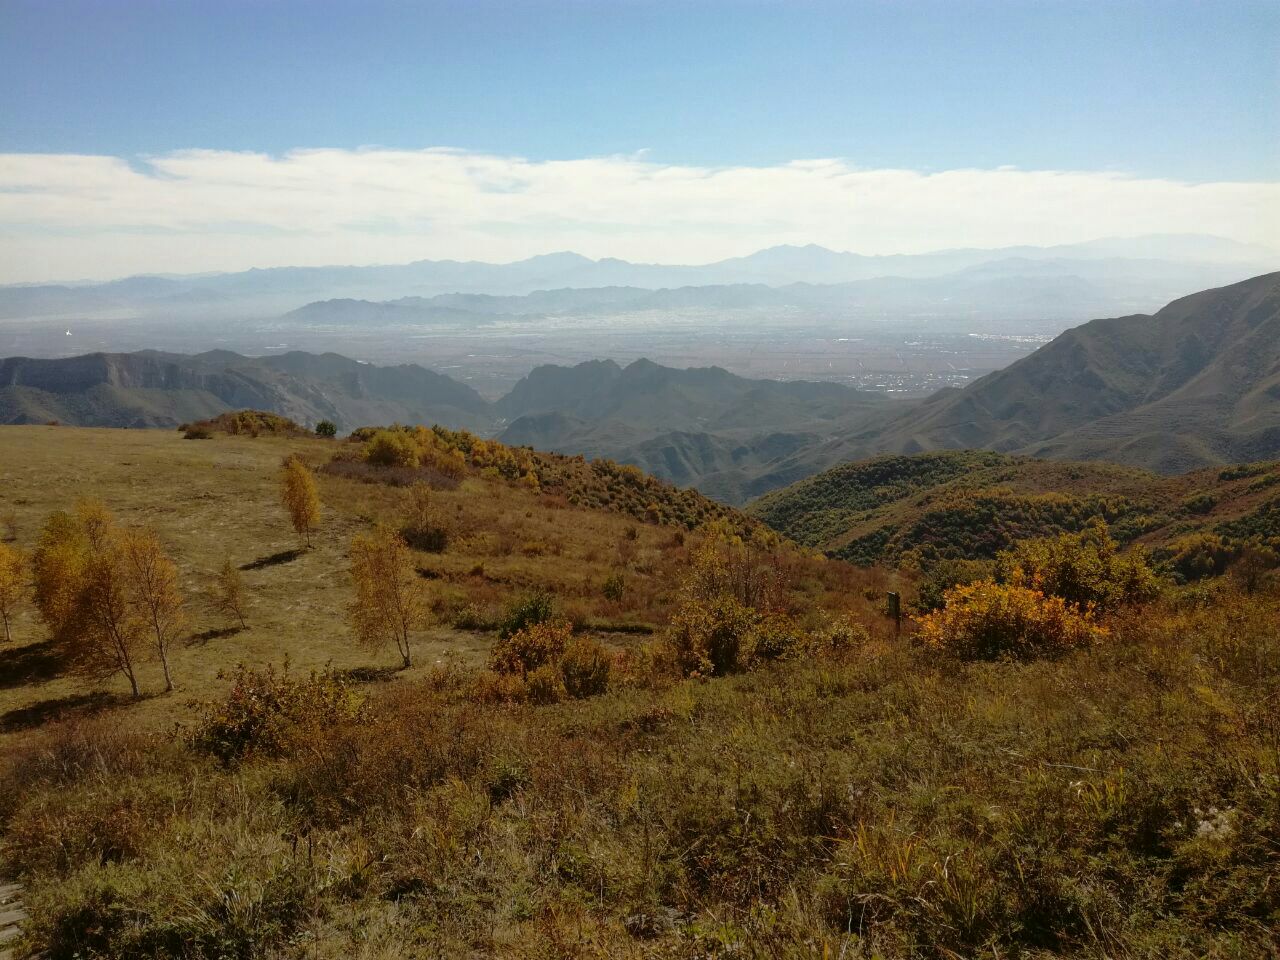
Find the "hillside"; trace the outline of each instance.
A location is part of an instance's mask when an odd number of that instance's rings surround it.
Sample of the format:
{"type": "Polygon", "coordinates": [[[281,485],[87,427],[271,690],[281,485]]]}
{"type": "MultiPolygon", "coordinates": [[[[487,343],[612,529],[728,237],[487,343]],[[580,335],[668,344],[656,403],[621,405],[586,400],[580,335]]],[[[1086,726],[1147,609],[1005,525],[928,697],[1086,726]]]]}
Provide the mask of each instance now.
{"type": "MultiPolygon", "coordinates": [[[[85,672],[72,635],[55,635],[24,601],[0,658],[0,869],[24,888],[20,956],[267,956],[952,957],[1267,956],[1276,950],[1277,800],[1273,710],[1277,680],[1275,583],[1247,594],[1229,578],[1109,611],[1083,647],[1020,657],[968,657],[923,642],[926,623],[907,622],[900,638],[883,612],[885,591],[912,589],[912,574],[857,568],[771,540],[741,515],[626,468],[507,448],[450,431],[369,431],[350,441],[238,435],[188,442],[175,432],[0,426],[0,536],[29,552],[86,516],[109,545],[112,525],[93,509],[54,519],[90,489],[123,527],[149,526],[175,561],[189,619],[169,650],[176,690],[161,693],[159,664],[143,657],[138,699],[120,674],[85,672]],[[350,616],[358,540],[408,522],[431,527],[397,583],[417,586],[429,617],[412,635],[413,664],[400,670],[394,647],[361,643],[350,616]],[[281,459],[292,454],[316,469],[320,516],[306,548],[278,502],[281,459]],[[239,570],[247,596],[245,627],[211,599],[222,566],[239,570]],[[395,436],[410,439],[431,463],[380,465],[395,436]]],[[[868,467],[834,509],[895,508],[967,478],[1070,495],[1082,484],[1118,500],[1159,479],[1133,470],[1023,461],[988,452],[868,467]]],[[[1229,499],[1193,510],[1210,518],[1277,490],[1275,465],[1223,471],[1229,499]]]]}
{"type": "Polygon", "coordinates": [[[1066,332],[1032,354],[959,390],[943,390],[896,416],[800,452],[779,466],[800,476],[839,463],[883,453],[907,454],[942,449],[985,449],[1077,460],[1107,460],[1170,474],[1211,465],[1269,458],[1280,452],[1280,272],[1176,300],[1155,314],[1096,320],[1066,332]]]}
{"type": "Polygon", "coordinates": [[[1106,521],[1120,543],[1139,543],[1169,557],[1194,534],[1209,534],[1237,543],[1256,536],[1280,547],[1280,461],[1207,469],[1171,477],[1111,464],[1045,460],[981,450],[886,456],[839,466],[764,496],[750,505],[747,511],[796,541],[853,562],[899,564],[909,559],[926,565],[941,559],[987,560],[1022,540],[1082,530],[1095,517],[1106,521]]]}
{"type": "Polygon", "coordinates": [[[839,384],[745,379],[718,368],[672,369],[642,359],[623,368],[611,361],[592,361],[572,367],[545,366],[535,369],[496,405],[500,413],[512,419],[500,436],[507,443],[624,461],[677,484],[693,486],[727,503],[740,504],[771,487],[758,485],[756,478],[774,462],[892,409],[895,403],[883,395],[857,391],[839,384]]]}
{"type": "Polygon", "coordinates": [[[130,354],[94,354],[58,360],[41,360],[17,357],[0,360],[0,423],[43,423],[53,421],[82,426],[168,427],[247,407],[280,414],[304,424],[328,419],[344,429],[377,422],[443,422],[456,427],[484,427],[490,422],[490,405],[472,389],[445,376],[414,365],[378,367],[331,354],[318,355],[295,352],[253,359],[222,351],[189,356],[146,351],[130,354]]]}

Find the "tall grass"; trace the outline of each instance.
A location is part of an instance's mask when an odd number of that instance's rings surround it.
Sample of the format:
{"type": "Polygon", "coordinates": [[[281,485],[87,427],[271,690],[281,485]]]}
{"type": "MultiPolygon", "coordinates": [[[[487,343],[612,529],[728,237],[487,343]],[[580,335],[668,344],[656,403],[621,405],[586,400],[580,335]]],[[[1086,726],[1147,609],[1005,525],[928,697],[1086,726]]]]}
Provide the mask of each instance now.
{"type": "Polygon", "coordinates": [[[261,752],[227,763],[169,736],[143,737],[106,724],[51,732],[7,759],[0,794],[4,861],[28,885],[30,944],[51,956],[426,956],[1265,957],[1280,949],[1280,644],[1277,599],[1226,595],[1212,608],[1172,601],[1112,618],[1109,643],[1046,661],[963,662],[898,641],[867,640],[713,681],[660,676],[554,706],[475,703],[473,675],[459,669],[386,684],[355,713],[295,730],[284,757],[261,752]]]}

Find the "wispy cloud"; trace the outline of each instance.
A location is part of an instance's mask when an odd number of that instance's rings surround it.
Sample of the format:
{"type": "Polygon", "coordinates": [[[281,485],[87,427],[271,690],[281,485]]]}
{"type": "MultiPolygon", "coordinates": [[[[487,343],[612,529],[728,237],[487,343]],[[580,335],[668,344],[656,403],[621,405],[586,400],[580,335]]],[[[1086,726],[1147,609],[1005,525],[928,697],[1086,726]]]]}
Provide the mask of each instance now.
{"type": "Polygon", "coordinates": [[[930,173],[893,169],[862,169],[840,159],[803,160],[770,167],[694,167],[659,163],[644,154],[544,162],[456,150],[301,149],[280,156],[191,149],[137,160],[105,156],[0,154],[0,282],[298,264],[398,262],[423,258],[507,260],[560,249],[653,262],[706,262],[780,243],[810,243],[870,253],[916,252],[947,247],[1066,243],[1108,235],[1204,232],[1274,247],[1280,246],[1280,182],[1188,182],[1139,178],[1110,172],[961,169],[930,173]]]}

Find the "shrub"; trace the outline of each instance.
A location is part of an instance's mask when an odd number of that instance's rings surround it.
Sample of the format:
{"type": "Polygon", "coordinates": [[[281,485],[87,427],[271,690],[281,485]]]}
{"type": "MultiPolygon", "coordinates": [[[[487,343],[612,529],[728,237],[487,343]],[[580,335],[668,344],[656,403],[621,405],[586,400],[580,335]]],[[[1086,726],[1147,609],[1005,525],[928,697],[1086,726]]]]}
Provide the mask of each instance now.
{"type": "Polygon", "coordinates": [[[312,673],[307,680],[294,680],[288,677],[287,666],[279,673],[271,665],[259,671],[240,664],[232,675],[232,686],[224,701],[205,703],[201,716],[186,737],[191,746],[227,761],[239,760],[251,754],[285,755],[293,732],[300,727],[316,730],[355,720],[360,712],[361,701],[339,675],[331,671],[312,673]]]}
{"type": "Polygon", "coordinates": [[[564,688],[572,698],[583,698],[604,693],[608,687],[612,661],[606,649],[596,640],[586,637],[573,638],[566,646],[560,664],[564,688]]]}
{"type": "Polygon", "coordinates": [[[555,616],[555,606],[553,597],[546,591],[534,591],[519,598],[509,607],[499,626],[500,637],[506,639],[530,626],[550,621],[555,616]]]}
{"type": "Polygon", "coordinates": [[[790,617],[780,614],[769,614],[759,619],[750,632],[746,659],[750,662],[769,661],[779,660],[789,655],[804,643],[804,634],[797,623],[790,617]]]}
{"type": "Polygon", "coordinates": [[[685,675],[718,676],[733,672],[740,667],[740,657],[759,616],[729,595],[721,595],[707,600],[691,599],[683,603],[673,620],[670,642],[678,669],[685,675]]]}
{"type": "Polygon", "coordinates": [[[314,431],[317,436],[325,438],[332,438],[336,436],[337,428],[333,422],[328,420],[321,420],[316,426],[314,431]]]}
{"type": "Polygon", "coordinates": [[[532,671],[524,679],[524,694],[528,702],[541,705],[557,703],[565,699],[566,689],[561,672],[554,663],[546,663],[532,671]]]}
{"type": "Polygon", "coordinates": [[[625,579],[621,573],[615,573],[606,579],[603,584],[601,590],[603,596],[608,600],[612,602],[618,603],[622,601],[625,595],[625,579]]]}
{"type": "Polygon", "coordinates": [[[813,648],[819,652],[837,653],[864,646],[872,639],[865,625],[851,619],[848,615],[831,618],[812,634],[811,641],[813,648]]]}
{"type": "Polygon", "coordinates": [[[203,440],[212,439],[213,435],[209,429],[204,427],[192,427],[185,430],[184,435],[184,439],[191,440],[203,440]]]}
{"type": "Polygon", "coordinates": [[[377,466],[415,468],[419,466],[419,455],[417,447],[412,438],[404,431],[378,430],[367,442],[363,451],[363,457],[366,462],[377,466]]]}
{"type": "Polygon", "coordinates": [[[984,581],[947,590],[944,609],[919,618],[920,640],[927,646],[952,653],[967,659],[994,659],[1006,656],[1021,659],[1057,654],[1098,643],[1108,635],[1106,629],[1096,624],[1091,609],[1075,607],[1064,600],[1024,586],[984,581]]]}
{"type": "Polygon", "coordinates": [[[997,559],[997,579],[1059,597],[1075,605],[1109,609],[1125,604],[1149,601],[1158,593],[1159,585],[1143,551],[1137,548],[1125,554],[1120,554],[1116,543],[1110,536],[1104,523],[1096,522],[1079,533],[1022,542],[1012,550],[1000,554],[997,559]]]}
{"type": "Polygon", "coordinates": [[[1207,492],[1201,492],[1188,497],[1183,503],[1183,508],[1186,512],[1198,515],[1208,514],[1217,505],[1217,497],[1207,492]]]}
{"type": "Polygon", "coordinates": [[[931,565],[917,585],[917,595],[913,605],[918,612],[926,613],[943,607],[945,591],[957,585],[965,585],[992,577],[994,568],[990,561],[959,559],[943,559],[931,565]]]}
{"type": "Polygon", "coordinates": [[[1270,547],[1255,543],[1250,543],[1243,546],[1229,570],[1230,575],[1243,591],[1250,594],[1257,592],[1263,585],[1270,571],[1280,565],[1280,553],[1270,547]]]}
{"type": "Polygon", "coordinates": [[[519,675],[488,670],[477,673],[471,687],[471,697],[479,703],[515,703],[524,702],[526,695],[526,683],[519,675]]]}
{"type": "Polygon", "coordinates": [[[1223,574],[1235,554],[1234,547],[1217,534],[1199,533],[1181,538],[1170,545],[1169,568],[1185,583],[1223,574]]]}
{"type": "Polygon", "coordinates": [[[564,652],[572,635],[571,625],[562,621],[543,621],[533,623],[500,640],[492,650],[489,663],[491,669],[501,673],[517,674],[523,677],[540,668],[557,662],[564,652]]]}

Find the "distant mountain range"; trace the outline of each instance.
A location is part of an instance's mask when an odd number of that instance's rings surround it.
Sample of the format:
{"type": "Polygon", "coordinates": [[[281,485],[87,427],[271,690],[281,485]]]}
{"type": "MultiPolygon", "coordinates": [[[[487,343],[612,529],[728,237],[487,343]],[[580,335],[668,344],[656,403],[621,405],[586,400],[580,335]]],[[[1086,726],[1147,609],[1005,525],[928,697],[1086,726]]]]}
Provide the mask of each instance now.
{"type": "Polygon", "coordinates": [[[345,430],[368,423],[435,422],[497,435],[509,443],[622,461],[736,504],[842,463],[880,454],[973,448],[1074,460],[1107,460],[1171,474],[1215,464],[1280,457],[1280,272],[1178,299],[1157,313],[1093,321],[1068,331],[1025,358],[960,390],[943,390],[921,401],[897,401],[837,384],[746,379],[717,368],[671,369],[643,359],[623,368],[610,360],[536,368],[495,404],[455,380],[417,366],[379,367],[336,356],[296,353],[253,359],[222,351],[191,356],[153,353],[99,354],[62,360],[0,360],[0,422],[60,421],[85,425],[165,426],[242,407],[260,407],[306,423],[329,418],[345,430]]]}
{"type": "Polygon", "coordinates": [[[1210,236],[1160,236],[1104,240],[1064,246],[944,251],[917,255],[867,256],[813,246],[783,246],[705,265],[636,264],[614,259],[593,260],[573,253],[555,253],[506,264],[424,260],[404,265],[270,268],[215,275],[134,277],[108,282],[0,286],[0,319],[122,317],[177,318],[265,318],[285,315],[289,322],[345,324],[476,323],[490,318],[590,311],[615,312],[658,309],[795,307],[812,310],[855,310],[889,318],[921,314],[955,316],[984,313],[1075,318],[1149,308],[1193,290],[1236,280],[1275,266],[1274,252],[1210,236]]]}

